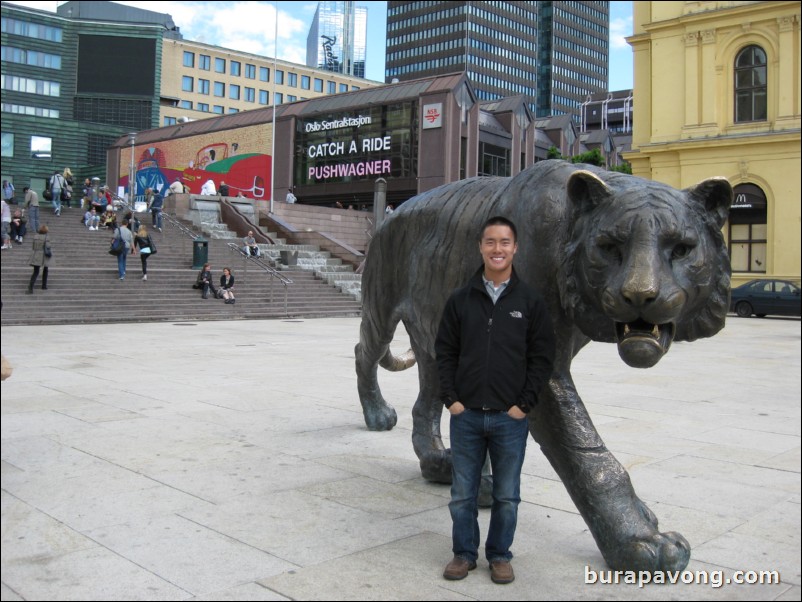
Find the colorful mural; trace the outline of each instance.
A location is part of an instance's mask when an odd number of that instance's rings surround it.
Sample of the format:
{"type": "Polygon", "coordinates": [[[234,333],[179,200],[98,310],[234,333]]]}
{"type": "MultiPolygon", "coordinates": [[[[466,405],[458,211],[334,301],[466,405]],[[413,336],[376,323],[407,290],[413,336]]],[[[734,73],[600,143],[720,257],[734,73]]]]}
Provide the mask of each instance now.
{"type": "MultiPolygon", "coordinates": [[[[134,152],[136,171],[136,189],[138,199],[148,187],[165,194],[172,183],[178,180],[193,194],[199,194],[204,183],[209,180],[213,181],[217,190],[224,181],[228,185],[230,197],[240,194],[248,198],[267,200],[270,194],[272,157],[263,151],[271,146],[272,124],[261,124],[222,132],[166,140],[147,147],[136,146],[134,152]]],[[[128,189],[131,158],[130,147],[127,153],[123,149],[120,160],[120,180],[118,185],[128,189]]]]}

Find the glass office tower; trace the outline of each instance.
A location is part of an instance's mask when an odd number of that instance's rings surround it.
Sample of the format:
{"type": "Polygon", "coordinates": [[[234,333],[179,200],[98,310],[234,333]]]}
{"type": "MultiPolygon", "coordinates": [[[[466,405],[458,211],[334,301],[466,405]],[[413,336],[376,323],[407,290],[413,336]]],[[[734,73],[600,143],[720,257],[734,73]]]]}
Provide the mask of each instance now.
{"type": "Polygon", "coordinates": [[[314,67],[358,77],[365,77],[366,42],[367,38],[367,7],[356,7],[354,1],[324,1],[319,3],[307,39],[307,66],[314,67]]]}
{"type": "Polygon", "coordinates": [[[537,116],[577,114],[579,107],[589,94],[606,91],[608,83],[609,43],[609,1],[513,2],[483,1],[464,2],[454,1],[389,1],[388,5],[386,82],[397,79],[401,81],[454,72],[466,72],[480,100],[492,100],[515,95],[526,95],[537,116]]]}

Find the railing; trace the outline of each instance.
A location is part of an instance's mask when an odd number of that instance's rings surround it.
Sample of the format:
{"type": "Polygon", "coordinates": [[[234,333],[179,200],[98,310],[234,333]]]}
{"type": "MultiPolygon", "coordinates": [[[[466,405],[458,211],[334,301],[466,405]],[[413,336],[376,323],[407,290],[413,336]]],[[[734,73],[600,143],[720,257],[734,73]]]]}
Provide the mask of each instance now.
{"type": "Polygon", "coordinates": [[[227,243],[229,250],[236,253],[243,259],[245,268],[246,277],[249,263],[253,267],[266,273],[270,278],[270,302],[273,303],[273,281],[278,280],[284,287],[284,305],[285,315],[288,315],[288,285],[293,284],[292,280],[265,262],[259,257],[252,256],[242,250],[242,248],[235,243],[227,243]]]}

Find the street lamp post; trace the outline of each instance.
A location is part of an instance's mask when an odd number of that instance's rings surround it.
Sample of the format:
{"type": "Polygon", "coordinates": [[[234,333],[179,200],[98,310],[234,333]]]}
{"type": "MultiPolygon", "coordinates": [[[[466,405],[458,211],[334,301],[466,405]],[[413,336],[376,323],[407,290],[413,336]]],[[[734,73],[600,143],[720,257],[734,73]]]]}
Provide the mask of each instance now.
{"type": "Polygon", "coordinates": [[[129,201],[132,211],[134,210],[134,206],[136,191],[135,153],[135,149],[136,133],[134,132],[128,134],[131,145],[131,162],[130,167],[129,190],[129,201]]]}

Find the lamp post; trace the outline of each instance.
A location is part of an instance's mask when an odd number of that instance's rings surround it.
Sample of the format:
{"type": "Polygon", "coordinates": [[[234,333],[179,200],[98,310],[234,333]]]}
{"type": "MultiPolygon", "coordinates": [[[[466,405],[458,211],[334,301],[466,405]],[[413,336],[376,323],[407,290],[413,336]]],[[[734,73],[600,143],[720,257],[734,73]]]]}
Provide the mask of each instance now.
{"type": "Polygon", "coordinates": [[[136,191],[135,153],[136,132],[133,132],[128,134],[131,145],[131,162],[130,167],[129,190],[129,201],[132,211],[134,210],[134,206],[136,191]]]}

